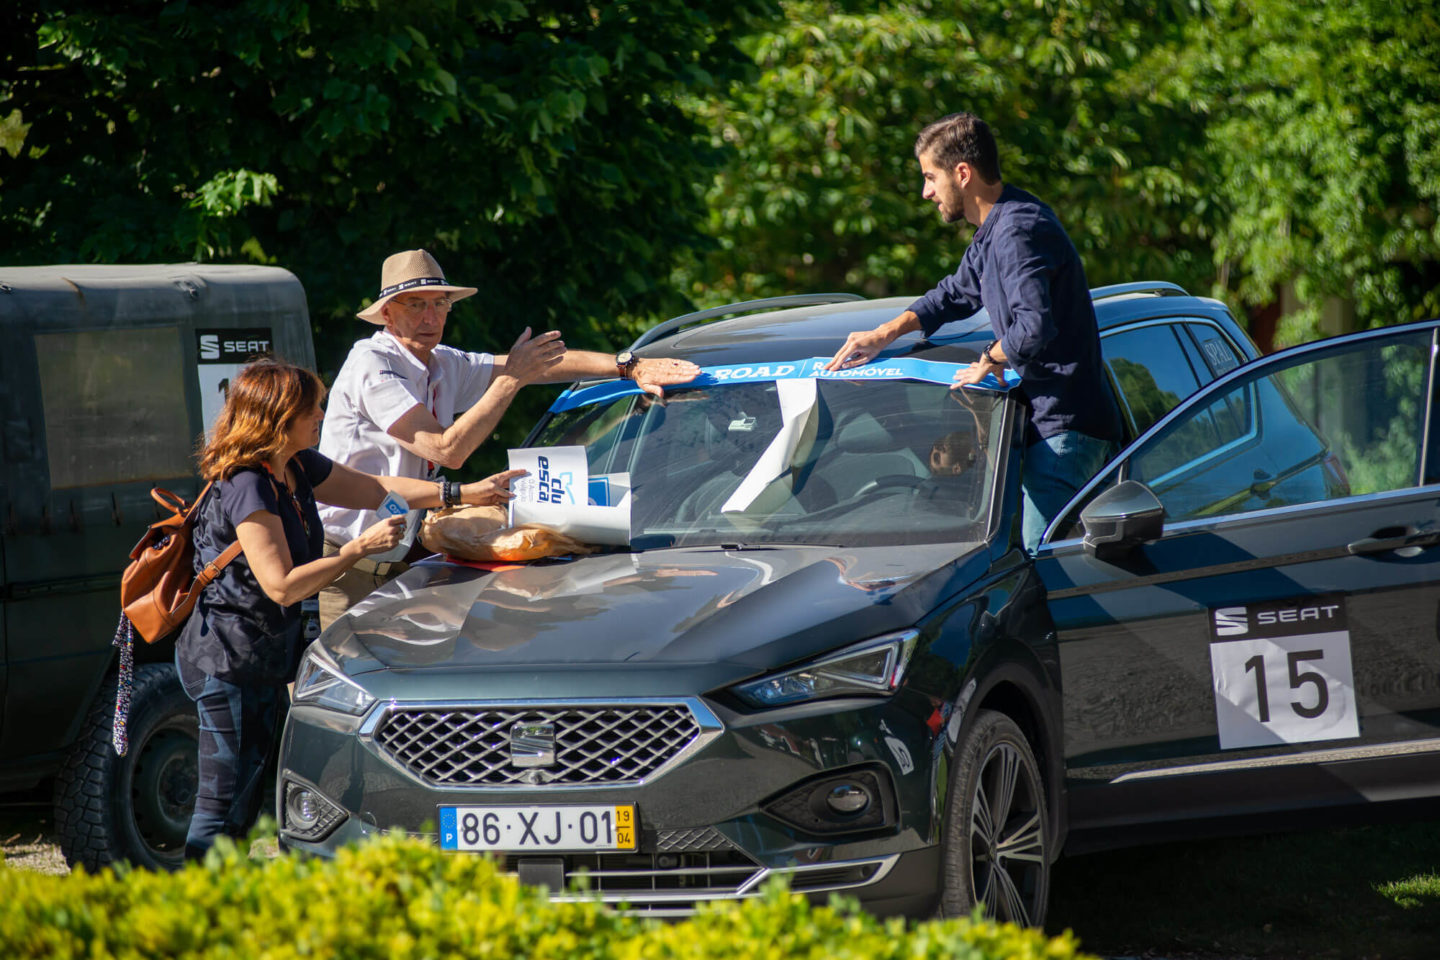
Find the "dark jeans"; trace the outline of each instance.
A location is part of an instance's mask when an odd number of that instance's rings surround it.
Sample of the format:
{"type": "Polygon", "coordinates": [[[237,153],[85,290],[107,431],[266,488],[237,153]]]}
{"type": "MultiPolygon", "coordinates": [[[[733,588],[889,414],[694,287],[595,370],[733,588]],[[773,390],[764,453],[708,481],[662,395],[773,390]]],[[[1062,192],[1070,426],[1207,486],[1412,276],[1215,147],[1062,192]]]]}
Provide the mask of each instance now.
{"type": "Polygon", "coordinates": [[[185,855],[188,860],[202,857],[220,834],[241,838],[254,823],[264,796],[263,775],[275,738],[281,688],[270,686],[241,686],[207,675],[198,695],[187,690],[197,705],[199,726],[198,782],[195,806],[186,840],[185,855]]]}

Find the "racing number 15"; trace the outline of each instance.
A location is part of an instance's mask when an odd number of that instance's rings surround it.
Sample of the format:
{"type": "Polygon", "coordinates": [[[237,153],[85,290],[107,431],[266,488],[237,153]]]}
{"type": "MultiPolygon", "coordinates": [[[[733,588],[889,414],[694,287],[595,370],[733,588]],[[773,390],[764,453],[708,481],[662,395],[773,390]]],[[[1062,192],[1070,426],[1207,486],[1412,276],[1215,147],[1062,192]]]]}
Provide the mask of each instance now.
{"type": "MultiPolygon", "coordinates": [[[[1324,650],[1289,651],[1287,655],[1290,689],[1297,690],[1305,684],[1313,684],[1316,691],[1316,702],[1310,706],[1304,706],[1299,699],[1291,701],[1290,707],[1300,718],[1313,719],[1324,714],[1329,704],[1328,686],[1323,675],[1312,670],[1300,671],[1300,666],[1307,661],[1323,660],[1324,650]]],[[[1259,719],[1263,723],[1271,722],[1264,654],[1257,654],[1245,661],[1244,666],[1247,673],[1254,671],[1259,719]]]]}
{"type": "Polygon", "coordinates": [[[1359,737],[1348,631],[1340,630],[1292,636],[1217,641],[1210,644],[1218,738],[1223,749],[1359,737]]]}

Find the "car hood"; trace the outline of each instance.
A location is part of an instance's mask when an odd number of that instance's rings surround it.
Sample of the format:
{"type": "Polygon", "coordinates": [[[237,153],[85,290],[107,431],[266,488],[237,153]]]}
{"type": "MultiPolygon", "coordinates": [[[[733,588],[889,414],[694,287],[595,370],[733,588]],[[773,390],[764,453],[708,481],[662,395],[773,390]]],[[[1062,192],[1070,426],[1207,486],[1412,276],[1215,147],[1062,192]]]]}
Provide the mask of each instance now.
{"type": "Polygon", "coordinates": [[[827,546],[667,549],[489,568],[434,561],[422,562],[355,605],[319,640],[348,674],[355,676],[378,670],[459,672],[586,669],[623,664],[634,671],[673,668],[683,664],[728,664],[719,674],[742,677],[889,630],[911,626],[976,574],[964,561],[980,548],[978,543],[842,549],[827,546]]]}

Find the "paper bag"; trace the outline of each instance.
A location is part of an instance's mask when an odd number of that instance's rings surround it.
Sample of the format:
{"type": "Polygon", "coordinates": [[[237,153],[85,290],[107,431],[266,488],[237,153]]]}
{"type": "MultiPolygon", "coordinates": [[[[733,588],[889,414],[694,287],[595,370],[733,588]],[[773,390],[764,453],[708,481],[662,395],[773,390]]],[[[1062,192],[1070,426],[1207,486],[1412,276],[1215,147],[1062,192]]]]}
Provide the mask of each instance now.
{"type": "Polygon", "coordinates": [[[530,524],[508,527],[506,508],[472,506],[433,511],[427,516],[420,533],[422,543],[426,548],[460,559],[479,561],[518,562],[552,556],[594,553],[598,548],[541,525],[530,524]]]}

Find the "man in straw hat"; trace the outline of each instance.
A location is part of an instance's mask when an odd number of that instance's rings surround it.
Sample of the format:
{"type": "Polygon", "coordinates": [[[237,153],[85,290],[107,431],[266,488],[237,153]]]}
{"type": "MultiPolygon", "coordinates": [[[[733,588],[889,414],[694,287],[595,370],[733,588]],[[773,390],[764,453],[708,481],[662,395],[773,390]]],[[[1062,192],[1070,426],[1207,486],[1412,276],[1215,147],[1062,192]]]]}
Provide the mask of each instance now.
{"type": "MultiPolygon", "coordinates": [[[[331,459],[367,473],[437,480],[445,503],[458,502],[458,486],[440,476],[441,468],[458,468],[493,430],[521,387],[528,384],[616,376],[632,379],[647,392],[662,397],[664,386],[688,382],[700,369],[686,361],[567,350],[557,330],[533,336],[527,327],[507,354],[470,353],[441,344],[448,314],[454,302],[477,293],[476,288],[449,284],[433,255],[421,249],[393,254],[383,262],[379,297],[357,316],[384,329],[354,344],[334,383],[325,415],[320,450],[331,459]]],[[[356,601],[406,568],[406,561],[425,551],[414,543],[416,511],[405,540],[395,551],[364,560],[320,594],[320,625],[326,627],[356,601]]],[[[328,506],[321,508],[327,552],[334,552],[378,518],[374,511],[328,506]]]]}

